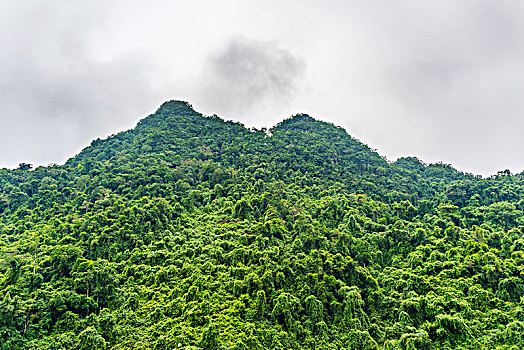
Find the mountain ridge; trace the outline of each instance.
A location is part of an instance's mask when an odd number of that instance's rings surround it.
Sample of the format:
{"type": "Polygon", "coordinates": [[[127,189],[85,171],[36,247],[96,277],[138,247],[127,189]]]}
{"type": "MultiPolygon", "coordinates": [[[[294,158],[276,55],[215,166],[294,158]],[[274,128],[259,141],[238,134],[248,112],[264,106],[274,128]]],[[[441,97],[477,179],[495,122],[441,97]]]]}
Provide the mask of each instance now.
{"type": "Polygon", "coordinates": [[[130,130],[96,141],[60,166],[0,170],[0,349],[188,349],[416,349],[523,348],[524,314],[522,303],[524,292],[524,176],[505,173],[486,179],[462,173],[445,164],[425,164],[412,156],[391,163],[335,125],[298,113],[268,130],[247,129],[242,124],[200,114],[184,101],[169,101],[130,130]]]}

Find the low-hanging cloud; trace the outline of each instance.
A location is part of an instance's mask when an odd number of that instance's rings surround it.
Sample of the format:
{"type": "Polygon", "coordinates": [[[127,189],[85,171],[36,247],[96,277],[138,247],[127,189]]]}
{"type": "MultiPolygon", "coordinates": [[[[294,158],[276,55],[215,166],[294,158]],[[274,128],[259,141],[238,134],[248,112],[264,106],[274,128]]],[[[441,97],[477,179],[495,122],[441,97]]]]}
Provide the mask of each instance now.
{"type": "Polygon", "coordinates": [[[212,108],[226,114],[244,113],[256,108],[271,104],[285,104],[293,98],[304,76],[306,66],[304,61],[296,55],[272,42],[257,41],[245,38],[234,38],[229,41],[222,50],[214,53],[208,57],[203,72],[202,79],[203,85],[200,89],[199,94],[212,108]]]}

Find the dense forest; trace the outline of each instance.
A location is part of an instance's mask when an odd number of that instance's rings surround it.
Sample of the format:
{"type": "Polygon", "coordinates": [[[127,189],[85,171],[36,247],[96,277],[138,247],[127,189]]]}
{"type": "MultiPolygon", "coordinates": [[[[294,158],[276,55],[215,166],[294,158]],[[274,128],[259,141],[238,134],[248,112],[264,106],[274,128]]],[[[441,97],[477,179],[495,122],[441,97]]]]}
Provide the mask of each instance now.
{"type": "Polygon", "coordinates": [[[524,175],[502,171],[488,179],[463,173],[444,163],[426,164],[413,156],[389,162],[341,128],[300,113],[267,130],[247,129],[242,124],[198,114],[187,102],[169,101],[131,130],[95,142],[62,165],[34,168],[22,162],[17,170],[0,169],[0,349],[423,349],[524,349],[524,175]]]}

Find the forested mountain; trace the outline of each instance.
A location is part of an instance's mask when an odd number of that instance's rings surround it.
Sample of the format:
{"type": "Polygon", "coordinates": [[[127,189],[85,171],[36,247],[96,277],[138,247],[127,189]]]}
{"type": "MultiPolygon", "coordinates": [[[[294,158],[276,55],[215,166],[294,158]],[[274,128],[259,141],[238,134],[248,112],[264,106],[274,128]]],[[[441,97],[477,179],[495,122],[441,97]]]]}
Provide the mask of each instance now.
{"type": "Polygon", "coordinates": [[[197,114],[187,102],[169,101],[131,130],[95,142],[65,164],[33,169],[26,163],[14,170],[0,169],[0,349],[495,349],[524,349],[524,192],[524,175],[505,171],[486,179],[463,173],[445,164],[425,164],[413,156],[391,163],[338,127],[299,113],[268,130],[246,129],[243,125],[197,114]]]}

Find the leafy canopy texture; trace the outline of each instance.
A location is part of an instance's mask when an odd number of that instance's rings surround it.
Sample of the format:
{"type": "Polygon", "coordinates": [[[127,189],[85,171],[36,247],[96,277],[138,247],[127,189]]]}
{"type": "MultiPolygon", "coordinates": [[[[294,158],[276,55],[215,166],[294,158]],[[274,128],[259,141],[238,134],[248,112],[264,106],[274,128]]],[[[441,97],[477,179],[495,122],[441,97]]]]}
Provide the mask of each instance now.
{"type": "Polygon", "coordinates": [[[246,129],[243,125],[200,115],[187,102],[169,101],[131,130],[94,142],[64,165],[33,168],[27,163],[15,170],[0,169],[0,349],[439,349],[524,349],[524,217],[524,175],[505,171],[486,179],[462,173],[445,164],[425,164],[412,156],[390,163],[339,127],[296,114],[269,130],[246,129]]]}

